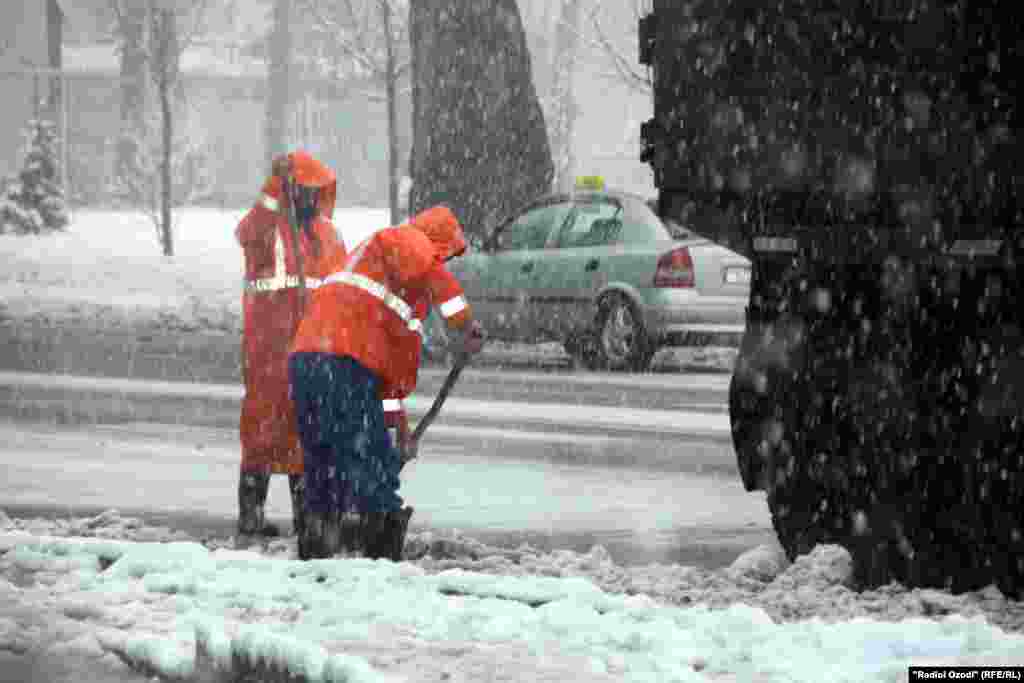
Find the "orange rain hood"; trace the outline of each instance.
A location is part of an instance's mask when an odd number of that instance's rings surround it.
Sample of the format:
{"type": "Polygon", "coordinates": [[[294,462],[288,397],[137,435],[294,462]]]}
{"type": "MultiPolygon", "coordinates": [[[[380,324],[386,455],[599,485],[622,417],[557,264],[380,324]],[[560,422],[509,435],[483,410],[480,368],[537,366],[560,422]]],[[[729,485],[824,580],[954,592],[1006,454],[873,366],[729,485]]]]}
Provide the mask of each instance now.
{"type": "Polygon", "coordinates": [[[320,197],[318,202],[321,211],[328,219],[332,219],[336,203],[337,189],[337,182],[336,175],[331,169],[304,150],[298,150],[288,155],[295,181],[299,185],[321,189],[320,197]]]}
{"type": "Polygon", "coordinates": [[[428,237],[435,247],[437,255],[443,262],[460,255],[466,251],[467,245],[462,228],[455,215],[449,208],[440,205],[425,210],[412,217],[409,221],[409,225],[417,229],[428,237]]]}

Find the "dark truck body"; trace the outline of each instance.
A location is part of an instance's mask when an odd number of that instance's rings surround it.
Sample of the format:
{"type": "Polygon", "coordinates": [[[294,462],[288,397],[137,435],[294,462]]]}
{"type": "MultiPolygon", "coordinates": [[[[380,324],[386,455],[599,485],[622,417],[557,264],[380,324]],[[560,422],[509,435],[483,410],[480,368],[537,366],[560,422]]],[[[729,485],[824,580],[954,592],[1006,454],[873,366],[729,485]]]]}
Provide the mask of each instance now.
{"type": "Polygon", "coordinates": [[[1024,7],[1011,0],[712,0],[654,0],[652,13],[640,21],[640,61],[653,69],[654,117],[643,127],[644,157],[654,170],[660,212],[750,257],[754,268],[746,330],[730,393],[730,412],[739,468],[747,490],[765,489],[777,533],[791,559],[821,543],[839,543],[851,550],[862,586],[891,581],[966,590],[994,582],[1011,595],[1024,591],[1024,218],[1024,152],[1018,76],[1024,66],[1024,7]]]}

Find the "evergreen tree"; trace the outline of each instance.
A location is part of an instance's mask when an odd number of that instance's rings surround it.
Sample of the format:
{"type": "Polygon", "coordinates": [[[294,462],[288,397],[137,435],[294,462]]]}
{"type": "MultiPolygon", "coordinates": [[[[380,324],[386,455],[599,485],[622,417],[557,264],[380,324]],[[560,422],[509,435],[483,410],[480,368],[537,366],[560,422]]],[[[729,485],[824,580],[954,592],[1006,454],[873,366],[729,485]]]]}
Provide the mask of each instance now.
{"type": "Polygon", "coordinates": [[[69,221],[63,189],[61,185],[56,126],[53,122],[42,119],[33,119],[27,125],[26,136],[31,144],[21,172],[7,180],[0,196],[0,233],[34,234],[63,229],[69,221]]]}

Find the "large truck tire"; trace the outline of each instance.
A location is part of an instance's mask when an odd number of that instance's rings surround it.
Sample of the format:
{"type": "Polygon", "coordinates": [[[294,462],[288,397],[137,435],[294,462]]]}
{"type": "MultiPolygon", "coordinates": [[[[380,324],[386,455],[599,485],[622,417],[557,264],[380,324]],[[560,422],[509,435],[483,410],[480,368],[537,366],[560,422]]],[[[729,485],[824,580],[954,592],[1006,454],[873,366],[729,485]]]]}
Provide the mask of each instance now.
{"type": "MultiPolygon", "coordinates": [[[[730,409],[740,474],[747,490],[764,489],[779,541],[792,560],[823,543],[840,543],[852,553],[858,585],[868,588],[894,581],[961,592],[994,584],[1009,595],[1021,595],[1024,583],[1024,338],[1013,311],[1020,284],[1006,284],[1007,275],[994,271],[960,272],[956,297],[918,286],[921,277],[932,283],[939,272],[916,272],[895,297],[883,266],[862,266],[804,276],[800,289],[762,297],[756,288],[748,328],[730,393],[730,409]],[[758,307],[767,300],[772,310],[758,307]]],[[[775,272],[776,283],[787,279],[775,272]]]]}
{"type": "Polygon", "coordinates": [[[639,63],[651,66],[654,116],[642,125],[642,159],[652,167],[660,215],[699,226],[702,234],[751,258],[753,271],[747,328],[729,395],[733,441],[744,488],[765,491],[778,538],[792,559],[826,542],[849,548],[861,587],[892,582],[964,591],[995,584],[1011,597],[1024,594],[1024,204],[1024,113],[1017,74],[1024,70],[1024,14],[1012,0],[909,0],[898,2],[817,0],[680,2],[656,0],[639,24],[639,63]]]}

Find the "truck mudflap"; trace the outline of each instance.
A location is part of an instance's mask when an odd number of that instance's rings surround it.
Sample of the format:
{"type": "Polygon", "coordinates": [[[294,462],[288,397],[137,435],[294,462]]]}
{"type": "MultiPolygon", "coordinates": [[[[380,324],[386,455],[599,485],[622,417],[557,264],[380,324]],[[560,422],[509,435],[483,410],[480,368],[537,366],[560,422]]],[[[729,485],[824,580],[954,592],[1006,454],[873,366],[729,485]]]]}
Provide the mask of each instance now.
{"type": "Polygon", "coordinates": [[[917,585],[946,585],[950,579],[973,586],[987,578],[1018,591],[1024,584],[1024,304],[1024,283],[1017,265],[1022,252],[1016,239],[1003,239],[998,250],[980,255],[972,242],[912,260],[898,250],[842,264],[801,259],[809,245],[797,239],[794,251],[760,251],[756,259],[747,328],[730,391],[730,411],[740,474],[747,490],[765,489],[779,536],[791,557],[809,551],[819,542],[837,542],[860,552],[859,570],[867,583],[885,582],[895,570],[917,585]],[[879,558],[879,547],[896,558],[879,558]]]}

